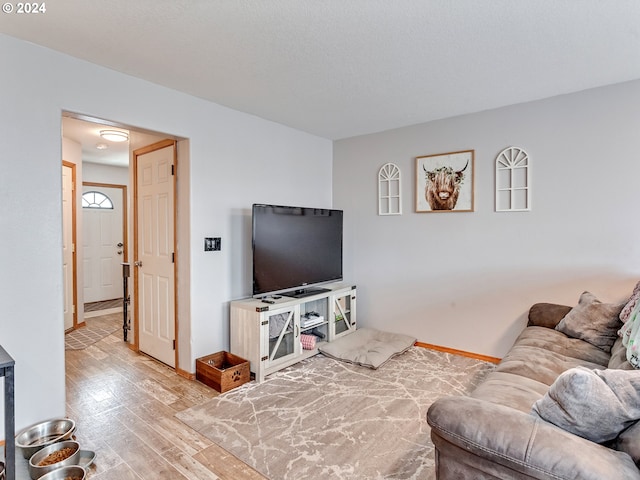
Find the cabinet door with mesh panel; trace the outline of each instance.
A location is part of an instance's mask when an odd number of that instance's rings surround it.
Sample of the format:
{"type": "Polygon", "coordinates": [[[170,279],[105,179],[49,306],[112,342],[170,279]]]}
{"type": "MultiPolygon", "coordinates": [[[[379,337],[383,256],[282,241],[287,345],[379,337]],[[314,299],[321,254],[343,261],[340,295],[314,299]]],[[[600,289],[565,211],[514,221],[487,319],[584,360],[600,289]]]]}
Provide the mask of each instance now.
{"type": "Polygon", "coordinates": [[[263,352],[267,352],[266,358],[262,358],[266,363],[267,368],[289,360],[300,353],[301,347],[300,348],[299,327],[296,316],[296,307],[291,307],[265,312],[263,316],[262,324],[263,332],[262,338],[265,343],[263,346],[263,352]]]}
{"type": "Polygon", "coordinates": [[[343,293],[336,293],[331,300],[330,341],[341,336],[352,332],[356,330],[356,297],[355,290],[351,290],[343,293]]]}

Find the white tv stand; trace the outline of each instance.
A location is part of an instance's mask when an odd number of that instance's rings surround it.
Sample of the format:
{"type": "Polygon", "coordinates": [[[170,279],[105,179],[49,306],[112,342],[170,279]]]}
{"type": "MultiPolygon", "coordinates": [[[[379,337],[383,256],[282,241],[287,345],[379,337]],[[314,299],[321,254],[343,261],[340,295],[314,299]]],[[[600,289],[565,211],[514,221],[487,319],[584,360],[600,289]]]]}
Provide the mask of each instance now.
{"type": "Polygon", "coordinates": [[[265,376],[316,354],[322,342],[330,342],[356,330],[356,286],[334,285],[329,290],[300,298],[295,298],[277,295],[260,299],[244,299],[231,302],[230,323],[230,352],[250,361],[250,369],[255,375],[256,382],[262,382],[265,376]],[[317,335],[315,349],[303,349],[300,334],[317,335]]]}

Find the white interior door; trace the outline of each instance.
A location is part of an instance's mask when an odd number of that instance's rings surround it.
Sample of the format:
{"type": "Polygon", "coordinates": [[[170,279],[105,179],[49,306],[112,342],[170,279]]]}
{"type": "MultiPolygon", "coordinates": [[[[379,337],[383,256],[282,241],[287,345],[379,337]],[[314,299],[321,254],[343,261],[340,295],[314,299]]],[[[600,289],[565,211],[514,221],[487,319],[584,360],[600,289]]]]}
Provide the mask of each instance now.
{"type": "Polygon", "coordinates": [[[64,327],[65,331],[74,328],[75,307],[74,302],[74,284],[75,280],[74,271],[74,265],[75,257],[74,253],[73,222],[74,182],[73,167],[63,164],[62,169],[62,187],[63,213],[62,217],[63,229],[63,277],[64,299],[64,327]]]}
{"type": "MultiPolygon", "coordinates": [[[[139,350],[173,367],[175,366],[175,299],[174,240],[175,198],[173,168],[175,164],[175,145],[173,141],[167,146],[160,148],[150,147],[134,152],[136,179],[136,250],[134,263],[137,298],[139,350]]],[[[162,141],[158,146],[168,144],[162,141]]]]}
{"type": "Polygon", "coordinates": [[[121,298],[123,293],[122,289],[121,264],[123,260],[124,245],[123,230],[123,189],[115,187],[83,185],[83,195],[89,192],[96,192],[104,196],[109,200],[101,202],[102,198],[98,194],[95,199],[97,203],[87,206],[83,200],[83,236],[84,302],[93,302],[121,298]]]}

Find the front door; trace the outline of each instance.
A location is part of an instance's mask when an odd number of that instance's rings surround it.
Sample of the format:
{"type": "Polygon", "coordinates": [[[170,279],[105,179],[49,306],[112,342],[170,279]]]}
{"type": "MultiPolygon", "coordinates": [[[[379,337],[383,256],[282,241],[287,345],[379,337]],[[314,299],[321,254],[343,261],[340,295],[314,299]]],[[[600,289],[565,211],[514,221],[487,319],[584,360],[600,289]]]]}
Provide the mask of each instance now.
{"type": "Polygon", "coordinates": [[[135,317],[136,335],[139,350],[175,368],[175,341],[176,337],[175,318],[175,208],[175,184],[176,146],[174,141],[167,140],[134,151],[135,224],[134,235],[134,284],[137,313],[135,317]]]}
{"type": "Polygon", "coordinates": [[[121,264],[124,260],[123,209],[123,186],[109,186],[101,184],[84,183],[82,204],[84,272],[84,303],[122,298],[123,293],[121,275],[121,264]]]}

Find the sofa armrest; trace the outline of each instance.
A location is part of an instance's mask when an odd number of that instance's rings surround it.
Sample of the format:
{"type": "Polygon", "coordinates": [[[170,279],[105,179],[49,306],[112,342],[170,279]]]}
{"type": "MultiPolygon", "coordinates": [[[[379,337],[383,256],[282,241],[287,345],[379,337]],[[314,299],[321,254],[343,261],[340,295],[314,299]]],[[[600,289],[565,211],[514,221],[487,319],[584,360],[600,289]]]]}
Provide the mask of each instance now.
{"type": "MultiPolygon", "coordinates": [[[[536,417],[512,408],[469,397],[444,397],[433,403],[428,411],[427,420],[432,429],[432,437],[436,446],[444,441],[487,462],[503,466],[505,471],[518,472],[528,478],[541,479],[570,479],[593,480],[616,479],[640,479],[640,473],[630,456],[595,443],[565,431],[536,417]]],[[[439,450],[440,462],[446,462],[448,457],[439,450]]]]}
{"type": "Polygon", "coordinates": [[[556,326],[572,308],[572,307],[562,305],[547,303],[536,303],[530,308],[528,318],[528,326],[540,326],[554,329],[556,326]]]}

